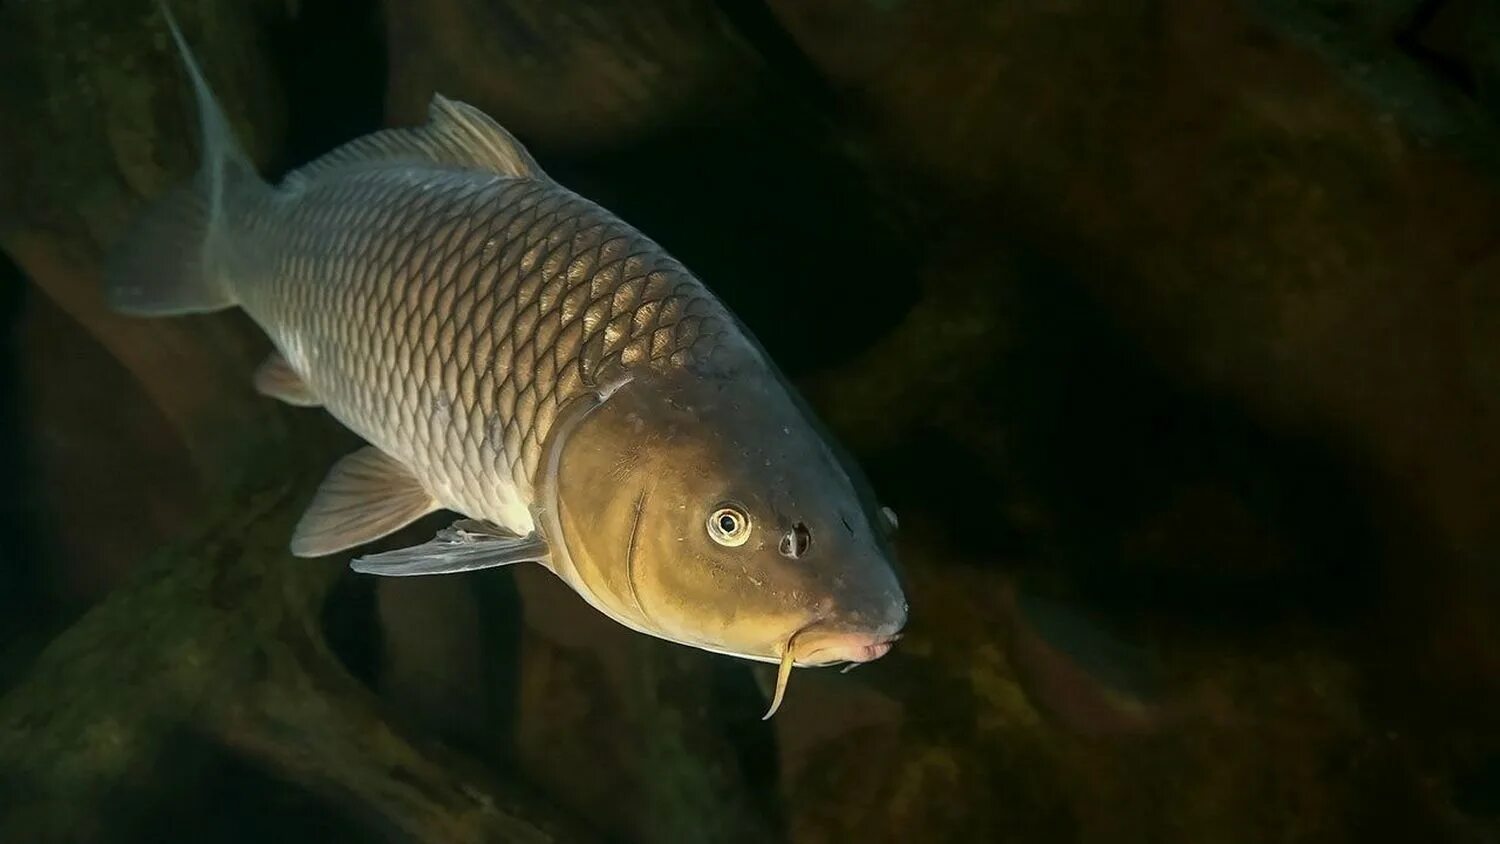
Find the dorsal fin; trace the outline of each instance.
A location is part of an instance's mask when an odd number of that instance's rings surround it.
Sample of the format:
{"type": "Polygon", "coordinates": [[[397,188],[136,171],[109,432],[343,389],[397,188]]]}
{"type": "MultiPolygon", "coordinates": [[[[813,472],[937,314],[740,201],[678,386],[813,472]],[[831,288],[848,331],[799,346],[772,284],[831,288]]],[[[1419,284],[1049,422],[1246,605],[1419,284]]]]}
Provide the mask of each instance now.
{"type": "Polygon", "coordinates": [[[360,163],[406,161],[442,164],[491,172],[518,178],[545,179],[546,175],[520,142],[493,119],[471,105],[435,93],[428,108],[428,120],[424,125],[380,130],[348,142],[289,174],[283,183],[288,186],[315,180],[332,171],[360,163]]]}

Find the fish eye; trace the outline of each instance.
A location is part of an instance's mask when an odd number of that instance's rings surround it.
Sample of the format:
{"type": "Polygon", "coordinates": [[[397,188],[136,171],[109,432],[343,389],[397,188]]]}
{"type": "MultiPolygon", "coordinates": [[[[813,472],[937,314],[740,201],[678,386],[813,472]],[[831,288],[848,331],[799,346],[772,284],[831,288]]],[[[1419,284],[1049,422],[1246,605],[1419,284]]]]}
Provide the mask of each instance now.
{"type": "Polygon", "coordinates": [[[751,527],[749,515],[734,505],[722,505],[714,510],[709,516],[707,522],[707,529],[711,538],[720,545],[734,547],[744,544],[748,539],[751,527]]]}

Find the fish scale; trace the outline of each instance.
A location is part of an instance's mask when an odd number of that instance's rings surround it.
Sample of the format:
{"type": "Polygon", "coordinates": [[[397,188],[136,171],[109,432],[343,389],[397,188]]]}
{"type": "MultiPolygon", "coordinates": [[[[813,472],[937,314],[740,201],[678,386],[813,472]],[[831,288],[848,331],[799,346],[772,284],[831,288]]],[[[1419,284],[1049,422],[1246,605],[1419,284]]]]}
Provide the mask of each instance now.
{"type": "Polygon", "coordinates": [[[529,503],[545,441],[561,405],[640,366],[661,369],[693,365],[728,347],[749,351],[745,343],[727,343],[734,326],[707,290],[661,248],[607,211],[556,184],[440,168],[378,169],[351,165],[268,200],[275,208],[246,217],[252,221],[253,263],[234,285],[244,307],[267,332],[336,418],[405,465],[449,508],[501,512],[514,529],[529,528],[529,516],[516,506],[529,503]]]}

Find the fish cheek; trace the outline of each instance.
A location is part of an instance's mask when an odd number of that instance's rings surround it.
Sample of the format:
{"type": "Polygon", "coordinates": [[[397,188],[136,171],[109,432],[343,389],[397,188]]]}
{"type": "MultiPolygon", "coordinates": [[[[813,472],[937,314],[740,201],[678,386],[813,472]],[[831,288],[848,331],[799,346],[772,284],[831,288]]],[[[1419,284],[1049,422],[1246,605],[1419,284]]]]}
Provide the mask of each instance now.
{"type": "Polygon", "coordinates": [[[721,637],[725,605],[708,575],[714,563],[703,558],[693,546],[692,538],[685,535],[687,520],[674,502],[663,501],[661,509],[648,513],[637,548],[630,565],[630,577],[635,596],[652,622],[677,639],[707,644],[719,643],[721,637]]]}
{"type": "Polygon", "coordinates": [[[648,569],[638,572],[638,586],[653,618],[681,638],[748,655],[775,656],[788,636],[806,621],[802,609],[785,600],[787,594],[755,570],[754,560],[765,551],[759,548],[717,548],[705,535],[700,543],[690,536],[665,542],[648,569]]]}

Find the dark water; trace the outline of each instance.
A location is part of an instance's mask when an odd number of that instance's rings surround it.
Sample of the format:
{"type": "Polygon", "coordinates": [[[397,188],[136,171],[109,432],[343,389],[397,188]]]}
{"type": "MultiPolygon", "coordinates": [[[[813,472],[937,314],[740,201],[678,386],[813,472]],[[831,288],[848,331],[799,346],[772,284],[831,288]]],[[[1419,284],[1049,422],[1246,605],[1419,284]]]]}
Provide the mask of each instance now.
{"type": "MultiPolygon", "coordinates": [[[[785,712],[764,724],[764,671],[602,627],[548,581],[504,569],[429,589],[342,578],[317,611],[321,637],[397,731],[456,771],[471,765],[570,831],[617,841],[1500,841],[1500,664],[1494,639],[1500,535],[1481,515],[1495,510],[1500,342],[1494,237],[1473,220],[1500,220],[1500,189],[1469,173],[1467,154],[1378,134],[1399,131],[1341,84],[1275,17],[1156,8],[1036,23],[1030,10],[1003,20],[961,1],[927,15],[902,4],[831,4],[826,14],[869,22],[843,35],[779,4],[723,3],[721,25],[757,64],[722,97],[615,143],[527,141],[547,172],[643,229],[711,284],[822,412],[903,524],[898,540],[913,609],[909,635],[890,657],[845,676],[795,677],[785,712]],[[1193,70],[1201,49],[1225,54],[1227,80],[1199,99],[1193,70]],[[1450,235],[1453,266],[1394,261],[1450,235]],[[1010,82],[966,89],[955,55],[1010,82]],[[968,145],[962,127],[1003,126],[968,145]],[[1353,270],[1373,251],[1385,276],[1353,270]],[[1126,105],[1172,103],[1143,118],[1126,105]]],[[[78,394],[124,395],[130,381],[76,321],[10,262],[0,263],[8,337],[0,431],[0,526],[7,587],[0,591],[0,683],[16,695],[47,661],[44,645],[111,597],[195,494],[191,483],[161,480],[133,513],[113,482],[91,489],[89,466],[110,440],[86,419],[109,400],[66,402],[35,380],[71,372],[78,394]],[[142,548],[51,542],[87,511],[91,495],[142,548]]],[[[399,801],[442,806],[450,793],[413,762],[326,776],[269,764],[187,719],[88,810],[113,819],[94,834],[108,841],[401,840],[399,801]]],[[[386,121],[393,54],[432,47],[403,31],[390,38],[379,3],[304,2],[295,21],[267,9],[263,34],[286,116],[270,169],[282,172],[386,121]]],[[[1320,22],[1411,63],[1416,91],[1469,120],[1453,150],[1489,137],[1499,30],[1453,23],[1491,20],[1468,3],[1421,5],[1404,29],[1334,8],[1320,22]]],[[[117,413],[120,443],[172,436],[135,393],[117,413]]],[[[703,5],[656,3],[670,23],[703,5]]],[[[437,515],[400,534],[420,539],[448,519],[437,515]]],[[[476,29],[535,17],[475,16],[476,29]]],[[[19,784],[0,808],[25,814],[19,784]]],[[[468,828],[430,823],[427,841],[468,828]]],[[[485,89],[483,69],[451,83],[485,89]]]]}

